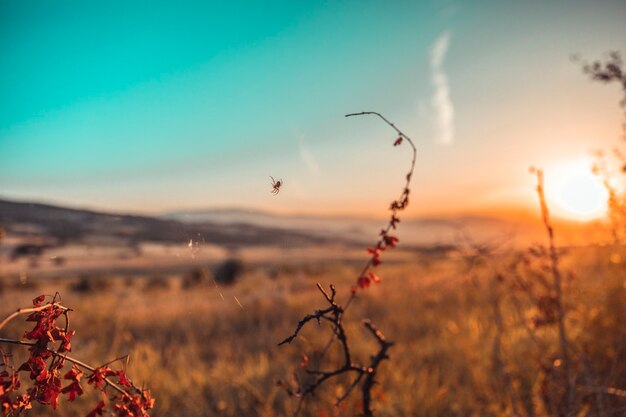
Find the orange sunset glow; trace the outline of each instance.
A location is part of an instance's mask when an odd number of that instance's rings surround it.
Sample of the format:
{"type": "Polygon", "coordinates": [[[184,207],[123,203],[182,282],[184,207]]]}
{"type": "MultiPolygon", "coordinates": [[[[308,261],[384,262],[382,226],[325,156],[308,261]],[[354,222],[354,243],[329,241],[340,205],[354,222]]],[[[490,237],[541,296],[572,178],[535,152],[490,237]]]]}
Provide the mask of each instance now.
{"type": "Polygon", "coordinates": [[[601,218],[607,216],[607,202],[608,194],[602,183],[602,179],[591,172],[592,161],[585,159],[565,161],[554,165],[551,169],[546,170],[546,175],[549,179],[546,184],[549,199],[555,203],[555,211],[563,216],[577,220],[587,220],[601,218]]]}

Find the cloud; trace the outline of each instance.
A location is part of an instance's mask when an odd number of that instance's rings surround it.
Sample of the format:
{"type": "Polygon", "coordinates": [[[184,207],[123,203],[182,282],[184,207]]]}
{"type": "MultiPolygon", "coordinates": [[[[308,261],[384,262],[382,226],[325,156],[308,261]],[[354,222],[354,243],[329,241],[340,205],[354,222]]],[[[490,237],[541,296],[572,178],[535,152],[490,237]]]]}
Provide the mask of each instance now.
{"type": "Polygon", "coordinates": [[[299,147],[300,157],[308,169],[311,174],[315,175],[319,173],[319,166],[313,154],[306,145],[303,136],[300,136],[299,147]]]}
{"type": "Polygon", "coordinates": [[[454,108],[450,96],[450,88],[448,78],[443,69],[443,63],[449,47],[451,35],[449,31],[445,31],[437,38],[431,47],[430,52],[431,79],[435,89],[432,99],[432,105],[434,110],[437,133],[437,139],[440,143],[447,144],[451,144],[454,139],[454,108]]]}

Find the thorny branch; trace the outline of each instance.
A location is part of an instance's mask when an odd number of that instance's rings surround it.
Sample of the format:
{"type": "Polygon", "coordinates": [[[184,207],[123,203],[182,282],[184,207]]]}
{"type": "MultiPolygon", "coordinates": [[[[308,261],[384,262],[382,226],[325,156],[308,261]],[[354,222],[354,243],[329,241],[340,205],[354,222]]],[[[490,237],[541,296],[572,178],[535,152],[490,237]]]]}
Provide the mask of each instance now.
{"type": "MultiPolygon", "coordinates": [[[[379,239],[373,247],[366,248],[370,257],[357,277],[356,282],[351,289],[349,298],[343,306],[336,303],[336,291],[334,284],[330,286],[331,295],[318,282],[317,286],[330,306],[307,315],[299,321],[293,333],[278,344],[280,345],[289,344],[295,339],[306,324],[315,320],[319,325],[323,321],[330,323],[333,332],[332,336],[320,353],[322,358],[335,340],[339,342],[343,359],[341,364],[333,370],[305,369],[306,373],[314,378],[312,382],[305,385],[299,380],[296,390],[286,387],[288,393],[299,398],[298,404],[294,415],[298,415],[306,397],[312,394],[327,381],[344,374],[354,375],[347,389],[335,402],[337,406],[346,399],[360,383],[361,384],[362,404],[362,417],[373,417],[373,411],[371,393],[380,363],[389,358],[388,351],[393,345],[368,319],[363,322],[364,326],[379,343],[379,351],[370,357],[369,366],[360,365],[353,362],[348,339],[343,324],[344,314],[356,296],[358,290],[368,288],[372,282],[379,283],[380,279],[372,270],[381,263],[381,255],[385,250],[395,248],[399,239],[390,233],[400,221],[398,212],[405,209],[409,204],[410,184],[416,164],[417,150],[412,140],[378,112],[361,112],[345,115],[348,117],[364,115],[374,115],[379,117],[399,134],[393,145],[398,147],[405,139],[412,148],[412,159],[410,169],[405,178],[405,183],[399,198],[393,201],[390,206],[391,215],[388,223],[379,234],[379,239]]],[[[309,362],[304,360],[303,367],[309,362]]]]}
{"type": "Polygon", "coordinates": [[[372,388],[375,383],[375,378],[379,364],[384,360],[389,358],[387,351],[392,347],[394,343],[387,340],[383,334],[368,320],[365,320],[363,324],[372,334],[377,340],[380,346],[380,348],[377,354],[371,358],[370,366],[365,371],[365,380],[362,386],[364,416],[368,417],[372,416],[371,409],[371,392],[372,388]]]}
{"type": "Polygon", "coordinates": [[[331,323],[336,339],[340,342],[343,355],[342,364],[334,370],[324,371],[305,369],[306,373],[316,378],[305,387],[300,386],[296,391],[287,391],[292,395],[299,398],[296,415],[299,411],[306,396],[311,395],[327,380],[348,373],[353,373],[354,377],[345,393],[336,400],[335,404],[338,405],[347,398],[362,379],[361,389],[363,400],[363,416],[368,417],[373,416],[371,401],[371,391],[375,383],[376,373],[381,362],[389,357],[387,352],[393,346],[393,342],[387,340],[385,336],[368,320],[364,320],[363,325],[379,343],[379,351],[371,357],[369,365],[365,366],[354,363],[351,356],[349,342],[342,321],[343,309],[334,301],[336,293],[335,288],[331,285],[332,296],[329,296],[318,282],[318,287],[325,297],[330,306],[327,308],[305,316],[298,324],[294,333],[279,343],[281,345],[288,343],[295,339],[304,325],[312,320],[325,320],[331,323]]]}

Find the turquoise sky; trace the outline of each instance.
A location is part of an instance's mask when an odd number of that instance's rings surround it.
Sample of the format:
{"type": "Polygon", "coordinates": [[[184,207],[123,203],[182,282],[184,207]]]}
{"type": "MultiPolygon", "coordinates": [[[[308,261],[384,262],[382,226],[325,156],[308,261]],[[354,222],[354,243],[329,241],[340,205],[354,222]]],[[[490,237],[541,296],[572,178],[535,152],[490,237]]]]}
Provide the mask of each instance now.
{"type": "Polygon", "coordinates": [[[347,112],[378,110],[394,121],[419,143],[413,214],[459,212],[522,204],[532,181],[526,173],[527,166],[583,157],[592,149],[616,144],[620,127],[619,88],[590,83],[568,57],[575,52],[593,60],[612,48],[626,51],[626,2],[475,2],[285,1],[280,2],[136,1],[0,1],[0,198],[33,200],[119,211],[158,212],[177,209],[225,206],[258,207],[277,211],[376,214],[399,192],[410,160],[408,148],[393,148],[394,133],[374,119],[343,119],[347,112]],[[285,187],[277,197],[270,194],[269,175],[285,180],[285,187]]]}

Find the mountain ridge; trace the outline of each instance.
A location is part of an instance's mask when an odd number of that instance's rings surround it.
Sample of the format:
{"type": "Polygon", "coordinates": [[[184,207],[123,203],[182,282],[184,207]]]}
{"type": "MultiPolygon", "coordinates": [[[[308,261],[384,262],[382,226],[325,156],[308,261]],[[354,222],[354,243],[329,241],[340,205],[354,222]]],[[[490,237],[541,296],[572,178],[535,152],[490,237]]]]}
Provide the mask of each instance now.
{"type": "Polygon", "coordinates": [[[134,214],[124,214],[108,213],[35,202],[18,202],[0,199],[0,225],[10,234],[23,237],[36,236],[45,237],[62,243],[112,239],[116,239],[123,243],[131,245],[146,241],[174,243],[181,243],[200,236],[208,243],[237,246],[242,245],[276,245],[283,244],[286,238],[294,245],[325,243],[323,239],[305,234],[252,225],[226,225],[207,222],[192,225],[178,221],[134,214]]]}

